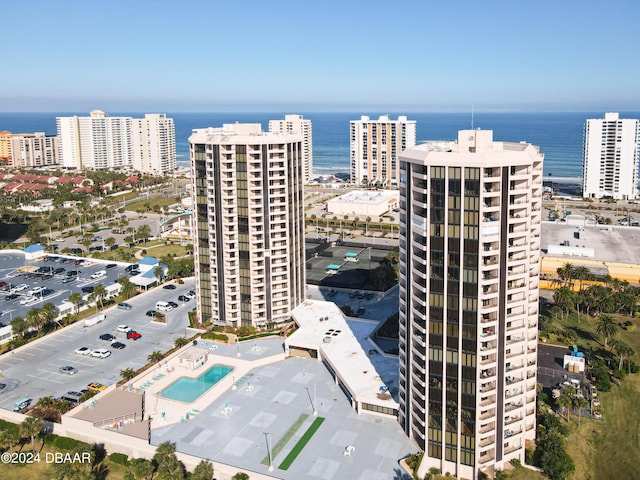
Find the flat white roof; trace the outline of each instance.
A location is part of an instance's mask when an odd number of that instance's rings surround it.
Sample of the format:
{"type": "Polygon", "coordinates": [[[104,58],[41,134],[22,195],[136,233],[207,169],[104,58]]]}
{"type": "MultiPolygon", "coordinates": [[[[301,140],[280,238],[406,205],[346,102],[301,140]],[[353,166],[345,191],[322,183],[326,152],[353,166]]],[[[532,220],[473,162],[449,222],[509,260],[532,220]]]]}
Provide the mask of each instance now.
{"type": "Polygon", "coordinates": [[[360,190],[352,191],[330,200],[329,203],[334,202],[344,202],[360,204],[387,204],[391,200],[399,201],[399,192],[392,190],[378,190],[374,191],[360,190]]]}
{"type": "Polygon", "coordinates": [[[363,349],[360,340],[368,337],[379,322],[371,322],[368,330],[359,329],[358,333],[362,338],[357,338],[350,328],[341,310],[334,303],[309,299],[292,311],[292,316],[300,328],[286,340],[287,347],[299,347],[309,349],[318,350],[321,356],[333,369],[357,401],[398,409],[398,404],[389,394],[381,395],[386,386],[369,358],[369,353],[363,349]]]}

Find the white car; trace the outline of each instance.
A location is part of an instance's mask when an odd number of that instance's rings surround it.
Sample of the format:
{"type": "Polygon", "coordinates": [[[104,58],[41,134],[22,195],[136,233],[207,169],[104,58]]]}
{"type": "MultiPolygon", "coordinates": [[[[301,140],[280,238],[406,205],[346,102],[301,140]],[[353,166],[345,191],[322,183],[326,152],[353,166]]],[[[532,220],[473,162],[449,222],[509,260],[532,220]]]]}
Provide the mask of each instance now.
{"type": "Polygon", "coordinates": [[[26,284],[22,284],[13,288],[13,291],[17,293],[25,290],[30,287],[26,284]]]}
{"type": "Polygon", "coordinates": [[[91,351],[91,357],[102,358],[106,358],[110,356],[111,355],[111,351],[107,349],[98,349],[91,351]]]}
{"type": "Polygon", "coordinates": [[[91,279],[96,279],[101,278],[106,276],[107,274],[106,270],[101,270],[96,272],[91,275],[90,276],[91,279]]]}
{"type": "Polygon", "coordinates": [[[80,347],[74,351],[75,354],[82,355],[87,355],[91,354],[91,349],[90,349],[87,347],[80,347]]]}
{"type": "Polygon", "coordinates": [[[30,290],[26,295],[29,296],[33,296],[38,294],[42,292],[45,288],[40,286],[37,286],[30,290]]]}
{"type": "Polygon", "coordinates": [[[117,331],[125,333],[131,330],[131,328],[127,325],[120,325],[117,327],[117,331]]]}
{"type": "Polygon", "coordinates": [[[23,297],[20,301],[20,305],[28,305],[30,304],[38,301],[38,298],[33,296],[25,296],[27,297],[23,297]]]}

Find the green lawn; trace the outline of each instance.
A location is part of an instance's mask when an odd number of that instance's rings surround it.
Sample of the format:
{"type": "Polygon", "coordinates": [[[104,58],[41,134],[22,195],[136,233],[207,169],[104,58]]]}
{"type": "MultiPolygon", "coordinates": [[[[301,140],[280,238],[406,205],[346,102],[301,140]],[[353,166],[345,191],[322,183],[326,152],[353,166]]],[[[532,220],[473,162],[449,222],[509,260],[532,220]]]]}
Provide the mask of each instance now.
{"type": "Polygon", "coordinates": [[[150,208],[150,210],[159,210],[161,207],[164,208],[177,203],[180,204],[180,199],[174,197],[164,198],[158,197],[154,197],[147,200],[142,200],[127,205],[125,210],[132,211],[136,211],[140,210],[144,211],[148,211],[147,204],[150,208]]]}
{"type": "Polygon", "coordinates": [[[295,460],[315,433],[319,428],[325,419],[322,417],[317,417],[312,424],[303,435],[280,465],[277,467],[282,470],[287,470],[295,460]]]}
{"type": "MultiPolygon", "coordinates": [[[[571,480],[585,480],[592,479],[605,480],[640,478],[638,463],[640,452],[640,408],[637,403],[640,398],[640,374],[632,374],[620,382],[612,380],[612,391],[599,393],[605,421],[583,419],[579,428],[577,417],[572,416],[569,422],[570,434],[566,440],[567,451],[575,462],[577,468],[571,480]]],[[[579,320],[577,313],[573,312],[564,322],[560,318],[548,320],[545,328],[560,332],[565,329],[576,332],[578,346],[601,354],[605,352],[602,337],[595,332],[596,318],[581,314],[579,320]]],[[[622,315],[612,315],[619,324],[630,320],[634,323],[631,329],[619,328],[614,338],[622,339],[637,352],[632,358],[636,363],[640,363],[640,320],[622,315]]],[[[551,341],[562,344],[555,335],[549,335],[551,341]]],[[[618,360],[614,360],[616,369],[618,360]]]]}

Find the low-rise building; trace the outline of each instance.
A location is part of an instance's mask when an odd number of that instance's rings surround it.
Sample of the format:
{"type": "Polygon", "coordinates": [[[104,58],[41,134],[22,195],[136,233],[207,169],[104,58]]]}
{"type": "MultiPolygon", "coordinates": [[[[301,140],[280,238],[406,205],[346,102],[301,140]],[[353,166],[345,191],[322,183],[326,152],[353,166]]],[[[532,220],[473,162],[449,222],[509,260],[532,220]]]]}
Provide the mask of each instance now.
{"type": "Polygon", "coordinates": [[[335,215],[353,215],[375,217],[380,216],[399,207],[399,192],[391,190],[377,190],[373,191],[363,190],[358,190],[346,193],[327,202],[327,213],[335,215]]]}

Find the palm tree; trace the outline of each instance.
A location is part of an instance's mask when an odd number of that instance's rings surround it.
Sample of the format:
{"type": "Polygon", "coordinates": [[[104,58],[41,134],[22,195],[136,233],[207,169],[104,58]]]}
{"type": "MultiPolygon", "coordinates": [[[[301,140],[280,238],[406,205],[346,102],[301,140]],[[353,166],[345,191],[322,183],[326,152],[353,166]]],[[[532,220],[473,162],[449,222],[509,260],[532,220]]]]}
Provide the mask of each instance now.
{"type": "MultiPolygon", "coordinates": [[[[563,286],[554,292],[554,302],[564,311],[566,310],[567,316],[570,309],[574,302],[573,301],[575,294],[569,287],[563,286]]],[[[563,319],[564,322],[564,316],[563,319]]]]}
{"type": "Polygon", "coordinates": [[[24,437],[30,437],[31,439],[32,452],[35,452],[34,440],[36,435],[39,434],[42,428],[42,421],[36,417],[29,416],[19,425],[20,435],[24,437]]]}
{"type": "Polygon", "coordinates": [[[158,265],[158,266],[155,267],[153,271],[154,276],[157,278],[159,284],[161,282],[164,276],[165,271],[164,268],[158,265]]]}
{"type": "Polygon", "coordinates": [[[58,311],[55,305],[51,302],[47,302],[41,306],[41,310],[45,323],[48,324],[52,322],[58,315],[58,311]]]}
{"type": "Polygon", "coordinates": [[[144,239],[145,244],[151,232],[149,225],[143,224],[137,228],[137,229],[134,235],[134,238],[139,239],[144,239]]]}
{"type": "Polygon", "coordinates": [[[572,404],[573,398],[575,395],[575,389],[569,387],[565,387],[565,388],[561,395],[555,400],[560,409],[566,413],[572,404]]]}
{"type": "Polygon", "coordinates": [[[79,309],[79,305],[83,300],[82,294],[78,292],[73,292],[68,296],[68,301],[74,305],[76,313],[78,313],[79,309]]]}
{"type": "Polygon", "coordinates": [[[43,316],[38,308],[33,307],[27,312],[26,317],[26,322],[29,327],[30,328],[37,331],[42,327],[43,323],[43,316]]]}
{"type": "Polygon", "coordinates": [[[126,299],[128,299],[135,295],[137,291],[137,286],[131,282],[129,282],[123,286],[123,288],[122,292],[124,295],[126,299]]]}
{"type": "Polygon", "coordinates": [[[578,421],[578,425],[580,425],[581,419],[581,415],[582,409],[587,407],[590,403],[583,397],[578,397],[577,395],[573,397],[572,402],[572,406],[574,410],[577,410],[579,419],[578,421]]]}
{"type": "Polygon", "coordinates": [[[22,336],[26,331],[27,329],[27,325],[25,321],[21,316],[17,316],[12,319],[10,325],[11,323],[12,332],[14,335],[18,335],[22,336]]]}
{"type": "Polygon", "coordinates": [[[105,246],[111,249],[112,246],[115,245],[116,241],[114,237],[107,237],[105,241],[105,246]]]}
{"type": "Polygon", "coordinates": [[[580,283],[579,289],[582,290],[583,288],[583,281],[591,279],[592,275],[588,267],[580,265],[573,269],[573,275],[580,283]]]}
{"type": "Polygon", "coordinates": [[[214,472],[214,468],[212,464],[204,460],[202,460],[195,468],[190,478],[193,480],[212,480],[214,472]]]}
{"type": "Polygon", "coordinates": [[[618,369],[622,370],[624,365],[624,361],[628,359],[629,373],[631,365],[630,357],[635,354],[635,350],[628,344],[622,340],[618,339],[611,339],[610,344],[613,350],[618,354],[619,358],[619,365],[618,369]]]}
{"type": "Polygon", "coordinates": [[[567,285],[571,285],[571,280],[575,277],[574,272],[574,266],[570,263],[567,262],[561,267],[557,269],[557,274],[567,285]]]}
{"type": "Polygon", "coordinates": [[[93,298],[95,298],[97,303],[96,307],[99,303],[101,309],[103,306],[103,300],[106,295],[106,289],[103,284],[96,284],[94,288],[93,294],[93,298]]]}
{"type": "Polygon", "coordinates": [[[164,355],[159,351],[153,351],[152,353],[147,356],[147,360],[151,363],[156,363],[163,359],[164,355]]]}
{"type": "Polygon", "coordinates": [[[613,317],[609,315],[603,314],[600,315],[595,329],[597,333],[603,336],[604,340],[604,345],[605,349],[607,348],[608,340],[616,334],[619,328],[613,317]]]}
{"type": "Polygon", "coordinates": [[[188,341],[186,338],[182,337],[177,337],[174,341],[174,345],[177,349],[178,348],[182,347],[188,343],[188,341]]]}
{"type": "Polygon", "coordinates": [[[8,428],[0,433],[0,447],[4,449],[9,448],[10,452],[12,452],[14,446],[19,442],[20,438],[17,428],[8,428]]]}
{"type": "Polygon", "coordinates": [[[130,473],[135,480],[147,480],[151,478],[154,472],[154,467],[151,461],[141,458],[137,458],[129,462],[128,467],[128,473],[130,473]]]}
{"type": "Polygon", "coordinates": [[[125,381],[129,381],[130,380],[136,376],[136,371],[129,367],[125,369],[120,371],[121,378],[125,381]]]}

